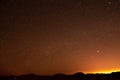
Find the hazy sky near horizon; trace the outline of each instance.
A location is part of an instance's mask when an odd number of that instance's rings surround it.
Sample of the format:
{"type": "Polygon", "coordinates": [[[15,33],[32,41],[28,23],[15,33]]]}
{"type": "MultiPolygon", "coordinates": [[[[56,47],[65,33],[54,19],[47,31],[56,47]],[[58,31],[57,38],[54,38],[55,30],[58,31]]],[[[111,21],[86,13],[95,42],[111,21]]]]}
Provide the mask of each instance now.
{"type": "Polygon", "coordinates": [[[1,0],[0,3],[0,60],[0,74],[12,74],[16,75],[21,74],[27,74],[31,73],[43,75],[53,74],[60,73],[66,73],[85,72],[90,72],[110,70],[120,70],[120,0],[1,0]]]}

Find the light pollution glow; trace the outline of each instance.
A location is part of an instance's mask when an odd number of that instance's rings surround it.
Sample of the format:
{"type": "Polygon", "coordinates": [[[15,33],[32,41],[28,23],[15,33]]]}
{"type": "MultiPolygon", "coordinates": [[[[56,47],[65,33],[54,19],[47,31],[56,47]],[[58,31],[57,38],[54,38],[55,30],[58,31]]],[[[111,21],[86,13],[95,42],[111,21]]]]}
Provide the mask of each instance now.
{"type": "Polygon", "coordinates": [[[84,74],[86,74],[90,73],[95,74],[109,74],[113,72],[117,72],[120,71],[120,70],[100,70],[100,71],[88,72],[84,74]]]}

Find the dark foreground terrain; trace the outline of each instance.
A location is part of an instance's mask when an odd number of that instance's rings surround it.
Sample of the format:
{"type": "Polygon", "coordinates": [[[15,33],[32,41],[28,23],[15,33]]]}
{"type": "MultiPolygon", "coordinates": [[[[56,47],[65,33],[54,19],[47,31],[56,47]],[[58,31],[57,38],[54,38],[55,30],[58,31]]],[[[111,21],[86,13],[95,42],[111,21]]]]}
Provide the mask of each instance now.
{"type": "Polygon", "coordinates": [[[110,74],[85,74],[80,72],[78,73],[77,73],[73,75],[67,75],[61,74],[57,74],[53,76],[40,76],[32,74],[19,76],[0,76],[0,80],[120,80],[120,72],[114,72],[110,74]]]}

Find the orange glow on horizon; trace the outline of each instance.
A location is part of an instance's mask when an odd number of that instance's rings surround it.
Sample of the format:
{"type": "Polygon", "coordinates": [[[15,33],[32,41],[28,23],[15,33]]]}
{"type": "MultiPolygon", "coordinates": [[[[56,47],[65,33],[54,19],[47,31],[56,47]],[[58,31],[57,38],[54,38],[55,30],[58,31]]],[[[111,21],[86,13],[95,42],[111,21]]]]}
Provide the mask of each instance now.
{"type": "Polygon", "coordinates": [[[101,74],[109,74],[113,72],[117,72],[120,71],[120,70],[98,70],[100,71],[88,72],[89,73],[98,74],[96,73],[101,74]]]}

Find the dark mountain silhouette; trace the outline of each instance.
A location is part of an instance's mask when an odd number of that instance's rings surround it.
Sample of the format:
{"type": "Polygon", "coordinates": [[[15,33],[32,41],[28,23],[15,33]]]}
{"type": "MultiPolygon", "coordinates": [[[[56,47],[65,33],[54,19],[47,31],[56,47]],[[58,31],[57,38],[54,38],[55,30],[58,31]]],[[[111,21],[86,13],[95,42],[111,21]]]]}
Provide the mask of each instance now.
{"type": "Polygon", "coordinates": [[[76,77],[85,76],[85,74],[81,72],[77,72],[79,73],[76,73],[72,76],[76,77]]]}
{"type": "Polygon", "coordinates": [[[77,72],[79,73],[76,73],[72,75],[58,74],[56,74],[52,76],[41,76],[33,74],[24,75],[18,76],[0,76],[0,80],[120,80],[120,72],[113,72],[110,74],[85,74],[81,72],[77,72]]]}
{"type": "Polygon", "coordinates": [[[53,77],[57,77],[58,78],[62,77],[66,77],[67,75],[61,73],[53,75],[53,77]]]}

